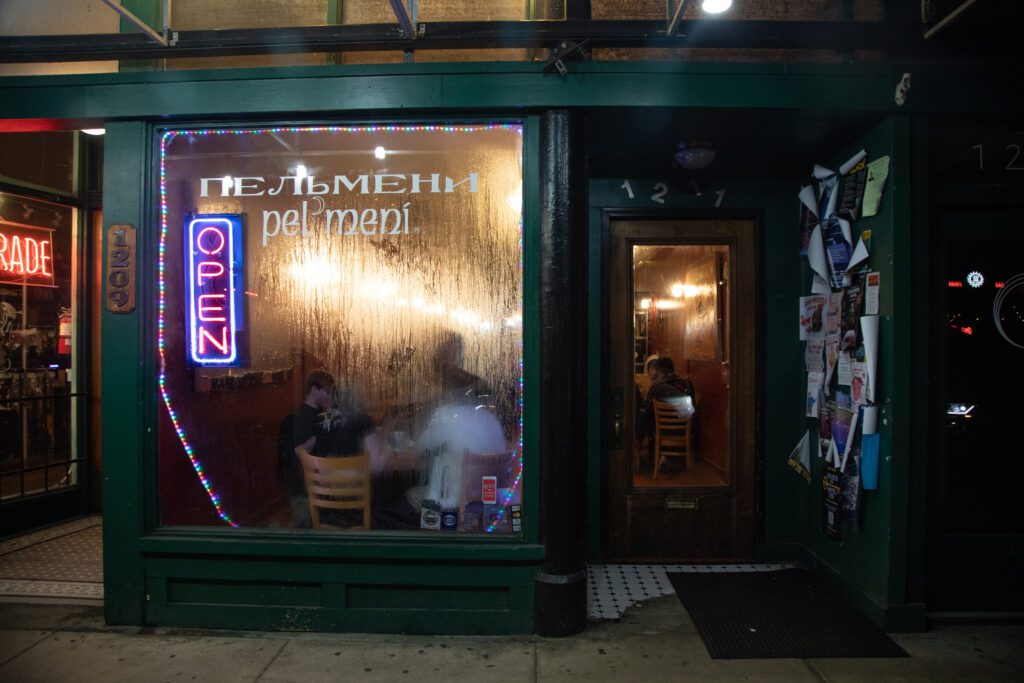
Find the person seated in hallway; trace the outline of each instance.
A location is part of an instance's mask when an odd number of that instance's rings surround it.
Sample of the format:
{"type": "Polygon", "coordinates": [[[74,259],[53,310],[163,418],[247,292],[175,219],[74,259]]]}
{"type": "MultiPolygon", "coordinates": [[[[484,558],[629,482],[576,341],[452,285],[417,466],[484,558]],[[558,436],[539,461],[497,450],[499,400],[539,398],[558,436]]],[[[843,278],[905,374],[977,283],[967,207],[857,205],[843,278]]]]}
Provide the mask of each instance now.
{"type": "Polygon", "coordinates": [[[683,403],[677,400],[688,397],[690,408],[695,402],[695,394],[692,383],[687,379],[681,377],[675,373],[674,363],[670,357],[664,356],[649,361],[647,367],[648,372],[651,377],[651,384],[641,410],[641,423],[649,440],[649,453],[653,458],[655,428],[653,402],[683,403]]]}
{"type": "Polygon", "coordinates": [[[330,407],[333,388],[335,383],[331,374],[322,369],[310,372],[305,379],[306,394],[303,401],[292,413],[285,417],[280,426],[278,437],[278,462],[280,476],[290,500],[293,527],[310,528],[311,519],[301,464],[296,451],[301,447],[311,452],[315,452],[318,442],[325,440],[322,413],[330,407]]]}

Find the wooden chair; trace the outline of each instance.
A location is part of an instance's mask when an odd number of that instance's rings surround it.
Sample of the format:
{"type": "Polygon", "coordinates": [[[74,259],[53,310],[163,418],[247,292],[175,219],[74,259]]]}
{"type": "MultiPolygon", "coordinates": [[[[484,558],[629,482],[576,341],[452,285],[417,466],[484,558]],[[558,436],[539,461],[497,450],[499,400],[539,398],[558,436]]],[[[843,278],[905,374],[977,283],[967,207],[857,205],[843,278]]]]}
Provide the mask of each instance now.
{"type": "Polygon", "coordinates": [[[482,476],[496,476],[496,488],[504,488],[510,485],[512,476],[512,470],[514,452],[476,453],[466,449],[462,466],[459,507],[460,513],[460,526],[465,530],[479,531],[487,524],[487,520],[481,518],[480,525],[472,524],[466,518],[465,512],[468,504],[476,502],[482,504],[482,476]]]}
{"type": "Polygon", "coordinates": [[[369,529],[371,520],[370,504],[371,494],[370,458],[367,452],[356,456],[332,457],[315,457],[302,448],[298,450],[309,500],[313,529],[340,527],[320,522],[320,509],[351,510],[362,510],[362,524],[344,528],[369,529]]]}
{"type": "Polygon", "coordinates": [[[685,457],[687,469],[691,469],[693,461],[691,417],[681,417],[676,406],[672,404],[656,400],[652,402],[655,419],[655,453],[653,467],[653,479],[657,479],[660,462],[662,457],[685,457]]]}

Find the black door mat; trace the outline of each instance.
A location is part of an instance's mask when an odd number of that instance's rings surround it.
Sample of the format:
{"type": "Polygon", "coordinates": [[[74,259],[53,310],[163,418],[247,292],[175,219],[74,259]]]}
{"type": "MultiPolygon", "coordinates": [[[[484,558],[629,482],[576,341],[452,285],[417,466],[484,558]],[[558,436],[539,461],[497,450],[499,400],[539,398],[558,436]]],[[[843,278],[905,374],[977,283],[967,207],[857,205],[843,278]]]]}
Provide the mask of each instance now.
{"type": "Polygon", "coordinates": [[[838,596],[818,582],[809,571],[794,568],[767,572],[721,573],[667,573],[677,595],[696,625],[712,659],[908,657],[907,653],[869,620],[843,603],[838,596]]]}

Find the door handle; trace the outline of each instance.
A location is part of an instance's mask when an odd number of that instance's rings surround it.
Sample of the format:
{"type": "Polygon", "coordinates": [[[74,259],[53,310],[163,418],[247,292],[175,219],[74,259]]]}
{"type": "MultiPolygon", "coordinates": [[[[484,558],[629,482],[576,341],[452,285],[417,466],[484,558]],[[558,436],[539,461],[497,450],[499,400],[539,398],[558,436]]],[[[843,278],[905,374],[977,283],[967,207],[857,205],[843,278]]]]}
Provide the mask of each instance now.
{"type": "Polygon", "coordinates": [[[620,388],[615,388],[611,390],[609,411],[612,425],[611,447],[615,449],[622,449],[622,443],[623,399],[623,390],[620,388]]]}

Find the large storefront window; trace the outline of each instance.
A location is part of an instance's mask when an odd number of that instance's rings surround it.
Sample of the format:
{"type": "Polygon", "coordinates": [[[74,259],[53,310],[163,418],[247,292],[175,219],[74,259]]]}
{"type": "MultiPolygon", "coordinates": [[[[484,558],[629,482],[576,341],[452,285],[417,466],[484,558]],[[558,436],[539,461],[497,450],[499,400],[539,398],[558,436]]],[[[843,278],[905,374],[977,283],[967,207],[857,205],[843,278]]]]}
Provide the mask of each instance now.
{"type": "Polygon", "coordinates": [[[159,431],[160,520],[162,524],[508,533],[521,531],[522,427],[522,127],[517,123],[468,125],[403,125],[180,130],[166,131],[160,139],[161,226],[158,336],[161,400],[159,431]]]}
{"type": "Polygon", "coordinates": [[[19,195],[0,193],[0,502],[10,502],[27,496],[66,490],[79,484],[77,433],[78,398],[74,388],[77,383],[72,345],[76,317],[76,234],[74,208],[19,195]]]}

